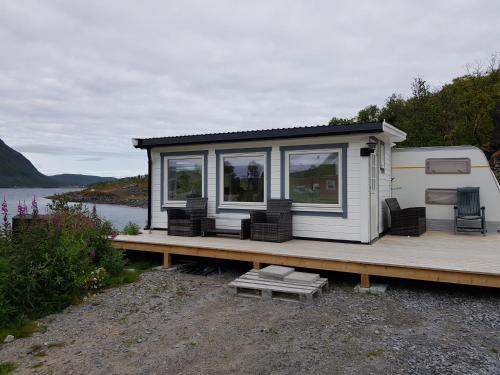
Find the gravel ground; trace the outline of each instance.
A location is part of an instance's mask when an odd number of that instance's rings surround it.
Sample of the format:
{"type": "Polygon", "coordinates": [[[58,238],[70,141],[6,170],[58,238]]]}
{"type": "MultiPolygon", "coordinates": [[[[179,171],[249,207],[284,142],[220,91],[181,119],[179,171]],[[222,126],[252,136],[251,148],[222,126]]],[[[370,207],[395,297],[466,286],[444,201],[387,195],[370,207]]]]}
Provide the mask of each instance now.
{"type": "Polygon", "coordinates": [[[0,361],[15,361],[21,374],[270,374],[500,374],[500,294],[494,290],[423,284],[407,284],[395,281],[385,295],[377,296],[353,293],[353,283],[333,283],[333,288],[314,305],[303,306],[290,302],[259,300],[232,296],[226,284],[236,276],[230,272],[204,277],[164,271],[148,271],[136,283],[97,294],[87,301],[40,320],[48,327],[46,332],[35,334],[31,337],[0,346],[0,361]]]}

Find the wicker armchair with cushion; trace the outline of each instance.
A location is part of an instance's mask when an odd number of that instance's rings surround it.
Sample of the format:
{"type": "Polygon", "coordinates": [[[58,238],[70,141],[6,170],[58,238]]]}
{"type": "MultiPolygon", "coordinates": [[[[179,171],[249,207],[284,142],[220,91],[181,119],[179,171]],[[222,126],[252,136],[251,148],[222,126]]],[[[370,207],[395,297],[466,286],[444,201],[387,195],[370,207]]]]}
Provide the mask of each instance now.
{"type": "Polygon", "coordinates": [[[389,198],[385,200],[390,211],[391,221],[390,234],[395,235],[419,236],[426,231],[426,211],[425,207],[414,207],[401,209],[396,198],[389,198]]]}
{"type": "Polygon", "coordinates": [[[199,236],[201,233],[201,218],[207,217],[207,206],[208,198],[188,198],[186,202],[186,208],[167,208],[168,220],[168,234],[176,236],[199,236]]]}
{"type": "Polygon", "coordinates": [[[292,215],[291,211],[292,201],[288,199],[270,199],[268,202],[266,211],[250,211],[251,231],[251,239],[259,241],[282,242],[290,240],[293,238],[292,229],[292,215]]]}
{"type": "Polygon", "coordinates": [[[455,232],[470,232],[475,231],[480,232],[484,235],[486,234],[485,219],[485,207],[480,205],[479,187],[465,187],[457,189],[457,204],[454,208],[455,228],[455,232]],[[473,225],[474,222],[480,222],[477,224],[473,225]]]}

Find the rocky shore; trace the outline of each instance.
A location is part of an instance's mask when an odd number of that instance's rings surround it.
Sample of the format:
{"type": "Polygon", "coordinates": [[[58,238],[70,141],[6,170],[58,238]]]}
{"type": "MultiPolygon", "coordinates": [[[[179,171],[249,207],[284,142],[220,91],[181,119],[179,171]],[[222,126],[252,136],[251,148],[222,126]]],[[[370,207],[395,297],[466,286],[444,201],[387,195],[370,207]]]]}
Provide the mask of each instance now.
{"type": "Polygon", "coordinates": [[[123,181],[115,182],[101,184],[89,187],[83,190],[64,193],[47,197],[49,199],[56,199],[65,198],[72,202],[85,203],[106,204],[121,205],[146,208],[147,207],[148,195],[147,182],[145,185],[141,179],[138,183],[135,179],[131,181],[127,180],[123,181]]]}

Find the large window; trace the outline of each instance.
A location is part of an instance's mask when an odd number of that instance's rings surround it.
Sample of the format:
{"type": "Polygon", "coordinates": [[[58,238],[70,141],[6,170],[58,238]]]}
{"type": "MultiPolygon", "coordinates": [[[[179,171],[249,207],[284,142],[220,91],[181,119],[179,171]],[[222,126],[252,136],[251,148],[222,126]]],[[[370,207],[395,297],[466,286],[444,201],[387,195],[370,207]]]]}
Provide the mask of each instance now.
{"type": "Polygon", "coordinates": [[[266,158],[265,154],[233,154],[231,155],[223,155],[221,159],[223,175],[222,188],[222,203],[234,202],[265,203],[265,170],[266,158]]]}
{"type": "Polygon", "coordinates": [[[166,180],[167,192],[166,190],[167,201],[184,201],[188,198],[193,197],[203,197],[203,156],[183,156],[181,157],[166,157],[166,180]]]}
{"type": "Polygon", "coordinates": [[[313,150],[309,151],[289,151],[285,154],[286,158],[286,193],[287,197],[293,200],[294,205],[316,205],[318,206],[327,205],[331,207],[339,205],[341,200],[341,181],[339,180],[340,172],[340,150],[313,150]]]}

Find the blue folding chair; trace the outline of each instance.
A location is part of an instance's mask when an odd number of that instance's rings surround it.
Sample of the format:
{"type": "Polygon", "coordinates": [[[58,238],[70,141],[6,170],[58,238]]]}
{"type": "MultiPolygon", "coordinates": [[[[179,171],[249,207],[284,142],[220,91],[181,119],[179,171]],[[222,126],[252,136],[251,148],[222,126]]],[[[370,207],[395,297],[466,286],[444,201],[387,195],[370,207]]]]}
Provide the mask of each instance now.
{"type": "Polygon", "coordinates": [[[465,187],[457,189],[457,205],[454,206],[455,220],[455,232],[480,232],[484,235],[486,234],[485,219],[485,207],[480,205],[479,187],[465,187]],[[480,220],[480,226],[472,224],[480,220]]]}

